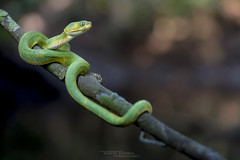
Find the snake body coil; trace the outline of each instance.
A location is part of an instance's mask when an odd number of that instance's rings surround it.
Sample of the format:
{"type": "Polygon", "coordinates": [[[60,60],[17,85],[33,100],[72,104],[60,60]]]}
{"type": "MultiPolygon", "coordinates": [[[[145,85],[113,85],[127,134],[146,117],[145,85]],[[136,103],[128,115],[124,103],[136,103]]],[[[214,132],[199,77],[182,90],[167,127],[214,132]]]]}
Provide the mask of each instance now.
{"type": "Polygon", "coordinates": [[[36,31],[33,31],[25,33],[20,40],[19,45],[19,52],[22,59],[28,63],[35,65],[41,65],[48,64],[54,62],[59,63],[68,68],[66,74],[65,79],[66,87],[69,93],[77,102],[83,106],[88,110],[92,112],[112,125],[125,126],[130,124],[134,122],[143,112],[147,112],[151,113],[152,109],[151,105],[148,101],[142,100],[135,103],[127,112],[127,113],[120,117],[110,112],[106,109],[97,104],[86,97],[82,94],[78,88],[76,79],[78,75],[86,75],[90,67],[89,63],[76,54],[70,51],[70,47],[67,43],[75,37],[85,32],[91,28],[91,22],[85,21],[81,21],[79,22],[72,22],[65,28],[63,33],[57,36],[53,37],[49,39],[41,33],[36,31]],[[33,49],[34,45],[38,45],[41,49],[33,49]]]}

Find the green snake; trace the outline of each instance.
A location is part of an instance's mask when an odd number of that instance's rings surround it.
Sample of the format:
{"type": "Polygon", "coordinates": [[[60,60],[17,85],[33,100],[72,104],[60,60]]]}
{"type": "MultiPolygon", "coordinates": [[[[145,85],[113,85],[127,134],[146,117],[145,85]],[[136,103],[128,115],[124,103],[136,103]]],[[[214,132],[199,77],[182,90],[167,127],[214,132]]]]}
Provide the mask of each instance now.
{"type": "Polygon", "coordinates": [[[137,102],[122,116],[118,116],[103,107],[92,101],[82,94],[77,85],[77,79],[78,75],[86,75],[90,67],[89,63],[82,58],[76,54],[70,51],[70,45],[67,43],[75,37],[87,31],[92,27],[91,22],[83,20],[85,21],[73,22],[66,26],[63,32],[59,35],[53,37],[49,39],[41,33],[36,31],[31,31],[26,33],[21,37],[18,48],[21,58],[25,61],[30,64],[37,65],[42,65],[51,63],[55,62],[61,64],[67,68],[65,79],[66,88],[73,99],[90,111],[109,123],[113,125],[124,126],[132,124],[142,113],[147,112],[151,113],[152,109],[151,104],[145,100],[141,100],[137,102]],[[41,49],[33,49],[34,45],[38,45],[41,49]]]}

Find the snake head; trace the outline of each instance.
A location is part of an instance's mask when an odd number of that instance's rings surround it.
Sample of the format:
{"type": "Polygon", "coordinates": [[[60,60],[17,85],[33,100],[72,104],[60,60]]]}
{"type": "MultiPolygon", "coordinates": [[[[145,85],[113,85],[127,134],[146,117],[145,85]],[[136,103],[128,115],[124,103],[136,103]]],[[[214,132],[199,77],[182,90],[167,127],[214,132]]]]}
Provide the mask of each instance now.
{"type": "Polygon", "coordinates": [[[92,26],[90,21],[82,20],[84,21],[73,22],[66,26],[64,30],[65,33],[69,36],[75,37],[89,30],[91,27],[92,26]]]}

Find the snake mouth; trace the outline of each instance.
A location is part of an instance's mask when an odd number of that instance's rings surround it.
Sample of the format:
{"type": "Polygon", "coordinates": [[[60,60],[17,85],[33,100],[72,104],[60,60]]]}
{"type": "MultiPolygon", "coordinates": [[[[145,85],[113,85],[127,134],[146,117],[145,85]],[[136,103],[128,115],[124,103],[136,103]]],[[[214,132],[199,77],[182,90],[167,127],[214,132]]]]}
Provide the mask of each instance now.
{"type": "Polygon", "coordinates": [[[91,25],[92,27],[91,22],[85,21],[87,22],[79,22],[79,26],[81,26],[75,30],[72,30],[73,33],[84,32],[88,31],[91,27],[91,25]]]}
{"type": "Polygon", "coordinates": [[[64,30],[65,33],[67,33],[67,35],[72,36],[77,36],[87,31],[91,28],[92,25],[91,22],[87,21],[83,20],[85,21],[74,22],[69,24],[64,30]]]}
{"type": "Polygon", "coordinates": [[[89,30],[92,26],[91,22],[86,22],[85,26],[82,28],[83,32],[85,32],[89,30]]]}

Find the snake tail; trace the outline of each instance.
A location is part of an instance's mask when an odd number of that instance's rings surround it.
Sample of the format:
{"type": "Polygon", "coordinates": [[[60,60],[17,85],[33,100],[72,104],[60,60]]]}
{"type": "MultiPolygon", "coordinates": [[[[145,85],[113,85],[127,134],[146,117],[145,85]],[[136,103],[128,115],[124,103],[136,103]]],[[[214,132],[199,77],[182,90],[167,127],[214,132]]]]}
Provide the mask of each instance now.
{"type": "Polygon", "coordinates": [[[84,96],[78,88],[76,79],[79,74],[79,71],[83,70],[81,62],[75,61],[69,67],[66,74],[66,78],[65,81],[67,89],[69,93],[73,98],[76,101],[90,111],[109,123],[113,125],[120,126],[124,126],[132,124],[142,113],[147,112],[151,113],[152,112],[152,108],[150,103],[149,102],[145,100],[141,100],[137,102],[122,116],[121,117],[114,114],[109,111],[96,103],[90,100],[85,96],[84,96]]]}

